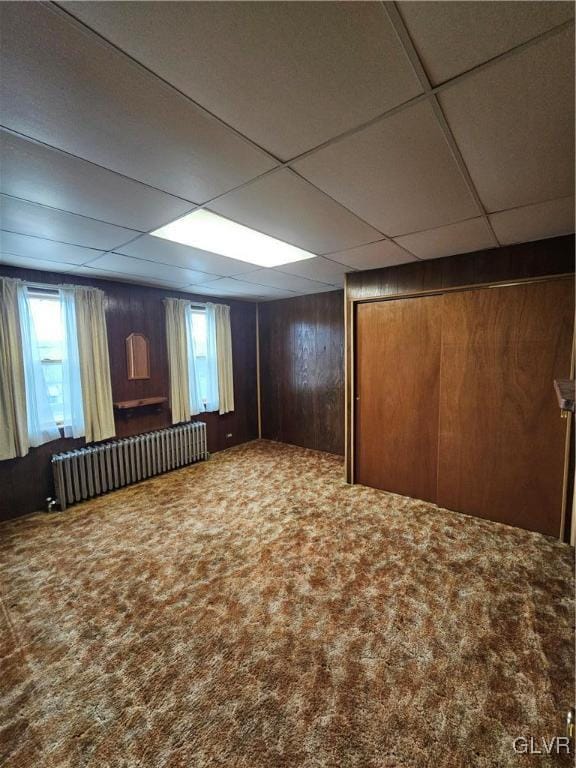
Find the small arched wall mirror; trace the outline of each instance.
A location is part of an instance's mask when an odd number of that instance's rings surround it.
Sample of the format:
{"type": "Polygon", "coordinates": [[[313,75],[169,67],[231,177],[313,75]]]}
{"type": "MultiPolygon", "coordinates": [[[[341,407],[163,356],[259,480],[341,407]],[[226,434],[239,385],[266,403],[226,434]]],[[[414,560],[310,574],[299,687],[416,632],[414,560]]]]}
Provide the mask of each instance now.
{"type": "Polygon", "coordinates": [[[132,333],[126,339],[127,366],[128,376],[128,380],[143,379],[150,379],[149,342],[147,337],[139,333],[132,333]]]}

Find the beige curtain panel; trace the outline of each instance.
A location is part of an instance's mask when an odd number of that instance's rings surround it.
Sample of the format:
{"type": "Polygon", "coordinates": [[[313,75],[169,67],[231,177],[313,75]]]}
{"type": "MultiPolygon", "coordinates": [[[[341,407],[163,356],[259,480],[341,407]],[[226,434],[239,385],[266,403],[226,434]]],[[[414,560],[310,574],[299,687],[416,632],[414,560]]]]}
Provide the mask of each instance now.
{"type": "Polygon", "coordinates": [[[234,410],[233,364],[230,313],[230,307],[226,305],[215,304],[216,331],[217,362],[218,376],[219,402],[219,413],[223,414],[234,410]]]}
{"type": "Polygon", "coordinates": [[[164,300],[166,316],[166,331],[170,384],[170,404],[173,424],[189,420],[191,413],[190,405],[188,357],[186,319],[186,310],[190,302],[184,300],[171,298],[164,300]]]}
{"type": "Polygon", "coordinates": [[[0,460],[27,455],[29,448],[27,421],[25,384],[18,304],[18,280],[0,276],[0,460]]]}
{"type": "Polygon", "coordinates": [[[107,439],[115,435],[115,430],[107,335],[104,306],[104,292],[98,289],[75,286],[74,291],[78,345],[82,391],[86,442],[93,442],[107,439]]]}

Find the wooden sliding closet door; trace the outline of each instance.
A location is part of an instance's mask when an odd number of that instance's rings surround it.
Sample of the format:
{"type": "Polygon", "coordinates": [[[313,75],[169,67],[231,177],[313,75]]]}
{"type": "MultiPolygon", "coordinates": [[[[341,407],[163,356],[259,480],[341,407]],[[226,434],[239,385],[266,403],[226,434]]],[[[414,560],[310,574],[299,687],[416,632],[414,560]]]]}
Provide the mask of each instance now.
{"type": "Polygon", "coordinates": [[[570,371],[574,308],[574,282],[569,279],[556,279],[539,283],[475,290],[443,295],[443,306],[438,465],[438,504],[443,507],[557,536],[560,532],[566,429],[566,421],[561,419],[553,387],[554,378],[568,378],[570,371]]]}
{"type": "Polygon", "coordinates": [[[391,300],[357,305],[356,313],[355,450],[355,482],[432,502],[436,498],[440,348],[442,296],[432,296],[423,298],[391,300]]]}

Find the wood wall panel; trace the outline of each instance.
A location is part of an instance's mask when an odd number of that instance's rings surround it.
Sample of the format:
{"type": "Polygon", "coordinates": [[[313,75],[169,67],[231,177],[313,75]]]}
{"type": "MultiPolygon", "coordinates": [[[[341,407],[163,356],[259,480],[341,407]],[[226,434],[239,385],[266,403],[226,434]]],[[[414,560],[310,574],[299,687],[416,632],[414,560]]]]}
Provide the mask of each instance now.
{"type": "Polygon", "coordinates": [[[555,536],[560,534],[567,420],[561,419],[552,384],[555,378],[569,378],[570,372],[574,310],[574,282],[570,279],[557,279],[544,282],[447,294],[437,298],[442,302],[442,345],[440,401],[440,430],[438,450],[438,504],[443,507],[555,536]]]}
{"type": "Polygon", "coordinates": [[[335,291],[264,303],[259,305],[260,360],[262,436],[270,439],[339,454],[344,451],[344,382],[343,359],[344,336],[343,291],[335,291]]]}
{"type": "MultiPolygon", "coordinates": [[[[0,274],[48,284],[68,283],[89,285],[100,288],[106,293],[106,317],[109,345],[113,399],[118,401],[160,396],[169,398],[169,386],[163,299],[169,296],[205,301],[205,297],[125,283],[88,279],[80,276],[51,273],[1,266],[0,274]],[[125,337],[134,332],[141,332],[150,339],[151,378],[146,380],[127,380],[125,337]]],[[[233,347],[235,400],[235,412],[221,416],[212,412],[201,417],[208,425],[208,448],[213,452],[257,438],[256,370],[256,305],[248,302],[213,299],[230,305],[233,347]]],[[[75,448],[84,444],[83,440],[62,439],[31,450],[26,457],[0,462],[0,520],[45,508],[45,497],[53,494],[50,459],[53,453],[75,448]]],[[[165,427],[171,423],[169,405],[135,410],[130,416],[116,414],[117,436],[123,437],[165,427]]]]}
{"type": "Polygon", "coordinates": [[[499,282],[524,280],[549,275],[574,273],[574,235],[566,236],[448,257],[440,259],[419,261],[386,268],[348,273],[346,277],[345,301],[346,337],[346,378],[347,384],[345,398],[346,448],[346,476],[349,481],[353,480],[352,460],[353,456],[353,394],[352,377],[354,369],[352,329],[353,325],[352,316],[354,302],[443,290],[499,282]]]}
{"type": "Polygon", "coordinates": [[[439,384],[442,314],[442,296],[374,302],[358,305],[356,323],[356,446],[355,457],[357,482],[403,495],[436,502],[437,483],[439,384]]]}
{"type": "Polygon", "coordinates": [[[431,260],[418,261],[386,268],[348,273],[346,277],[347,300],[353,301],[409,294],[511,280],[518,280],[574,272],[574,235],[555,238],[431,260]]]}

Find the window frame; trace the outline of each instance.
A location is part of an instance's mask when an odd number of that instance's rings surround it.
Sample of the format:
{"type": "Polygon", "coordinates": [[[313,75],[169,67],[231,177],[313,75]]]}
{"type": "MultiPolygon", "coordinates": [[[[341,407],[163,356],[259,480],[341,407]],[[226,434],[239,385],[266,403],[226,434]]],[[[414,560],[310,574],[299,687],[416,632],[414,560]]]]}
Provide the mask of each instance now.
{"type": "MultiPolygon", "coordinates": [[[[204,341],[205,353],[203,357],[207,365],[207,321],[206,317],[207,313],[206,306],[198,304],[191,304],[190,307],[192,318],[196,315],[200,315],[204,316],[205,332],[206,337],[204,341]]],[[[200,398],[203,406],[203,413],[210,413],[207,408],[208,403],[207,392],[205,392],[206,397],[200,398]]],[[[194,347],[191,343],[188,353],[192,355],[194,354],[194,347]]],[[[195,356],[196,361],[203,356],[195,356]]],[[[192,321],[192,326],[191,330],[193,331],[193,318],[192,321]]]]}
{"type": "MultiPolygon", "coordinates": [[[[190,320],[187,324],[189,328],[188,349],[188,355],[194,358],[193,366],[196,371],[197,406],[194,404],[192,396],[190,402],[192,413],[219,413],[218,375],[215,349],[212,349],[216,342],[214,336],[210,337],[209,318],[209,305],[197,302],[189,302],[190,320]],[[204,316],[205,336],[204,345],[205,353],[202,357],[194,355],[194,315],[200,315],[204,316]],[[204,393],[199,392],[200,377],[197,364],[199,360],[204,361],[205,371],[202,382],[205,387],[204,393]],[[195,411],[196,407],[200,407],[200,411],[195,411]]],[[[192,382],[190,382],[190,392],[192,395],[192,382]]]]}
{"type": "MultiPolygon", "coordinates": [[[[30,299],[50,299],[56,301],[60,301],[60,291],[58,287],[31,283],[26,283],[26,290],[30,299]]],[[[63,358],[41,358],[40,362],[42,366],[52,364],[58,364],[62,366],[64,362],[63,358]]],[[[61,437],[64,437],[66,425],[64,417],[63,413],[60,420],[54,419],[56,426],[60,433],[61,437]]]]}

